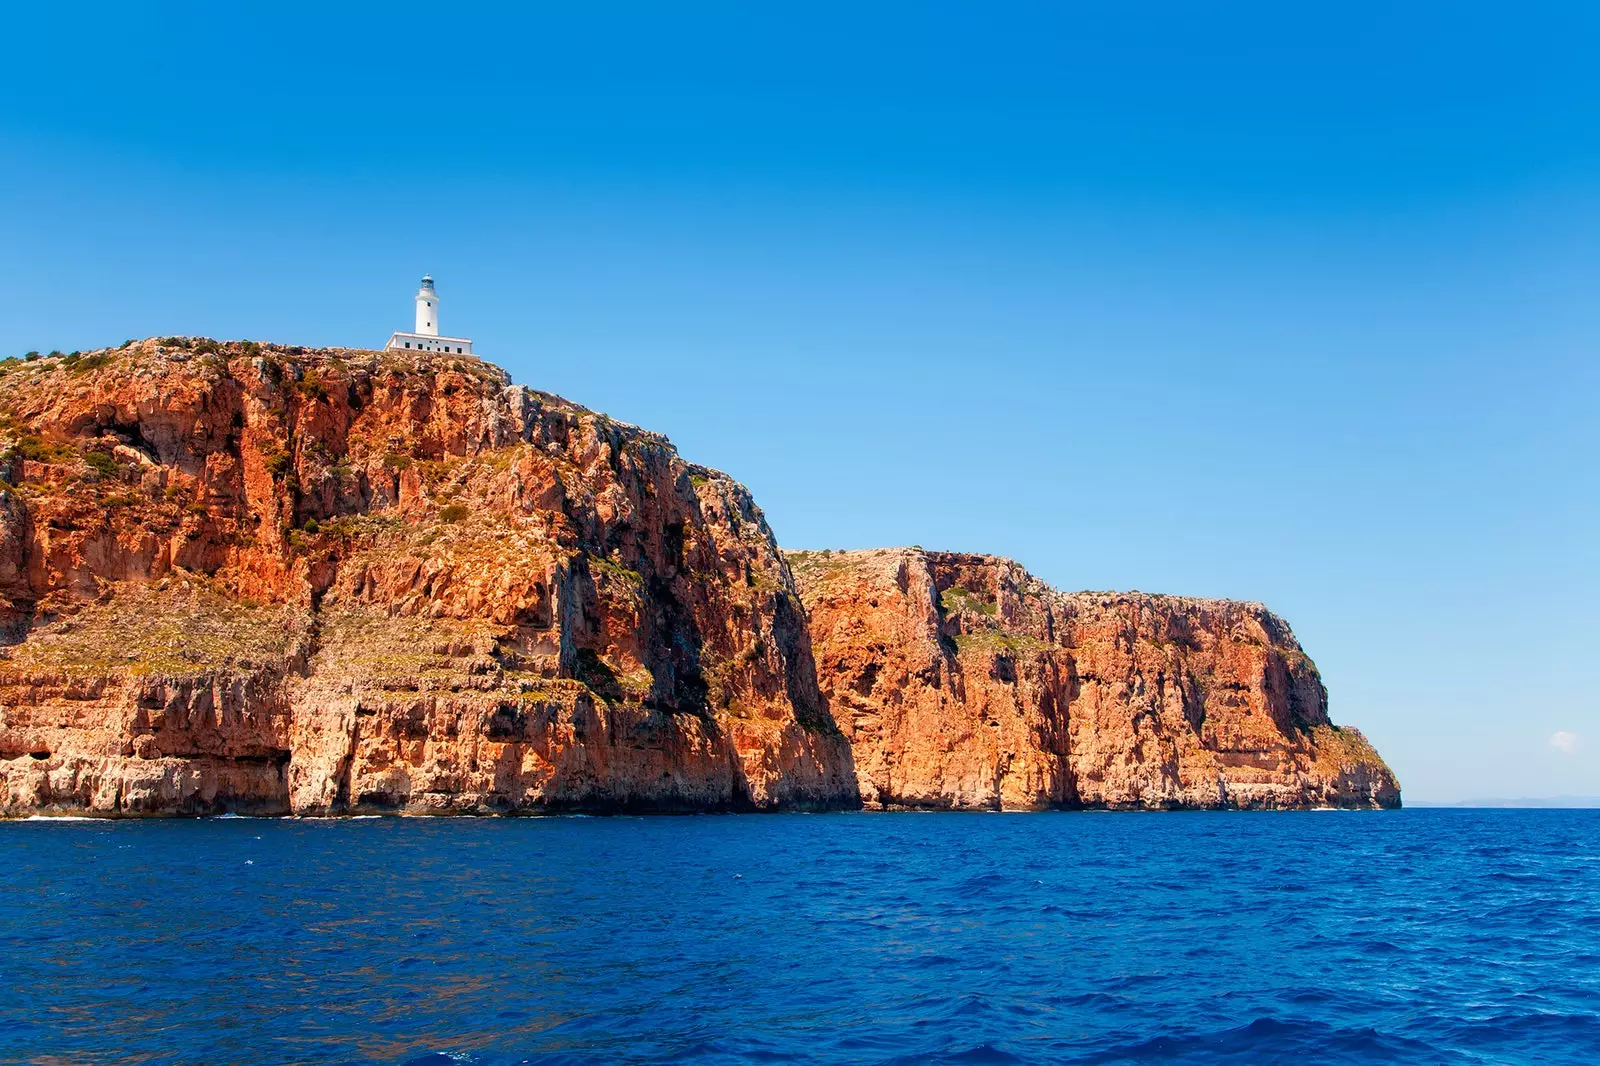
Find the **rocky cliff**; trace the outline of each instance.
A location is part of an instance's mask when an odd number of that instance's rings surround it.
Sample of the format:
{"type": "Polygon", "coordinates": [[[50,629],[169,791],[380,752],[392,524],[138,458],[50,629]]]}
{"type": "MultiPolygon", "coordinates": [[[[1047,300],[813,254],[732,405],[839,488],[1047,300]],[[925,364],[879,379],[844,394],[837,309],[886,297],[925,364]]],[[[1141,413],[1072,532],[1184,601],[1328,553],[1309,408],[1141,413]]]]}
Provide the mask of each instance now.
{"type": "Polygon", "coordinates": [[[771,532],[746,490],[721,474],[683,462],[665,439],[522,386],[475,359],[164,338],[93,353],[0,364],[0,814],[63,810],[108,813],[753,809],[856,805],[850,753],[819,695],[802,607],[771,532]]]}
{"type": "Polygon", "coordinates": [[[1258,604],[1138,594],[1059,593],[1008,560],[987,556],[909,550],[791,553],[790,562],[807,608],[819,678],[835,719],[851,740],[861,796],[869,807],[999,809],[1216,807],[1399,806],[1396,779],[1359,732],[1331,724],[1321,679],[1284,622],[1258,604]]]}
{"type": "Polygon", "coordinates": [[[1059,594],[1004,559],[913,550],[783,555],[748,492],[720,473],[684,462],[664,438],[512,383],[500,369],[463,357],[164,338],[97,352],[0,362],[0,815],[82,812],[100,814],[603,811],[923,807],[935,808],[1392,806],[1400,801],[1394,778],[1357,731],[1331,725],[1319,676],[1283,622],[1258,605],[1133,594],[1059,594]]]}

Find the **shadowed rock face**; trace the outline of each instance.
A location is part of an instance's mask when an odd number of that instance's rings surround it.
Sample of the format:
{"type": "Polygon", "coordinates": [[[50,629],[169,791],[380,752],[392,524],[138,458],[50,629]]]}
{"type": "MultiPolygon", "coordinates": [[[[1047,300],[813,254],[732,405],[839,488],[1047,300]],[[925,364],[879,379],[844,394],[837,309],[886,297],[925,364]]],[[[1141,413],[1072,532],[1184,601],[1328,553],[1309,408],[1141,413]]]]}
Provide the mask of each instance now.
{"type": "Polygon", "coordinates": [[[0,385],[0,814],[71,810],[108,814],[274,812],[757,809],[856,805],[849,749],[828,715],[816,684],[804,614],[768,525],[742,485],[681,460],[665,439],[510,382],[502,371],[472,359],[170,340],[5,367],[0,385]]]}
{"type": "Polygon", "coordinates": [[[808,611],[819,680],[837,722],[851,740],[861,795],[867,806],[996,809],[1064,807],[1392,807],[1401,802],[1395,778],[1359,732],[1330,724],[1320,677],[1284,622],[1258,604],[1139,594],[1060,593],[1009,561],[989,556],[902,550],[790,554],[790,563],[808,611]]]}

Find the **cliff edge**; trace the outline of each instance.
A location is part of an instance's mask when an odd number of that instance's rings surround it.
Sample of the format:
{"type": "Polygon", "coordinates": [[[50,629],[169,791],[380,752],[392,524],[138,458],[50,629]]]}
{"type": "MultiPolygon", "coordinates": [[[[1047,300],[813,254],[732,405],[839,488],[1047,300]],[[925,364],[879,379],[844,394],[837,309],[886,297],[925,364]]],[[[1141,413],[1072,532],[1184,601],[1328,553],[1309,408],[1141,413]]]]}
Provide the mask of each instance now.
{"type": "Polygon", "coordinates": [[[793,552],[788,556],[808,611],[818,676],[834,717],[851,741],[861,796],[868,807],[956,809],[1396,807],[1401,801],[1396,779],[1358,730],[1331,724],[1321,678],[1285,623],[1259,604],[1130,593],[1060,593],[1008,560],[990,556],[900,549],[850,552],[793,552]]]}

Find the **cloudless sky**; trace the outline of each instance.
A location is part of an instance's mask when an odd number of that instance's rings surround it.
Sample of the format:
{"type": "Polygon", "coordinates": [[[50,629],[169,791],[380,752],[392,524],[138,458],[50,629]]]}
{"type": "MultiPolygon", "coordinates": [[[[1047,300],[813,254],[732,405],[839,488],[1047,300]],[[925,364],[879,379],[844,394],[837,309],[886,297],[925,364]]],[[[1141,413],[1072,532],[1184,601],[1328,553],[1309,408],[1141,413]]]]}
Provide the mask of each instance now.
{"type": "Polygon", "coordinates": [[[750,485],[785,547],[912,545],[1008,554],[1063,589],[1110,587],[1262,600],[1287,618],[1324,673],[1335,721],[1361,726],[1397,770],[1409,801],[1600,793],[1600,476],[1600,298],[1600,6],[1592,3],[809,3],[801,4],[40,4],[12,6],[0,79],[0,353],[96,347],[166,333],[372,347],[412,321],[411,297],[424,270],[438,278],[442,323],[526,383],[668,434],[687,458],[723,469],[750,485]]]}

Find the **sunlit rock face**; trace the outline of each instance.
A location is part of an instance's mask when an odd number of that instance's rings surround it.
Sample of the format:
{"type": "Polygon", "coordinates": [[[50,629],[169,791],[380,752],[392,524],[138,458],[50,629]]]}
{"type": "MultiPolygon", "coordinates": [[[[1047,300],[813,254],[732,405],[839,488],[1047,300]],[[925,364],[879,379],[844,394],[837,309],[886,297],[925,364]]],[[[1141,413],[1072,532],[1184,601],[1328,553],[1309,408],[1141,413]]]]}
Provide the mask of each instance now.
{"type": "Polygon", "coordinates": [[[770,528],[744,488],[717,472],[683,462],[666,439],[521,386],[474,358],[169,339],[3,366],[0,399],[0,813],[184,814],[223,811],[316,813],[825,808],[858,804],[850,748],[830,718],[817,686],[803,610],[770,528]]]}
{"type": "Polygon", "coordinates": [[[1060,593],[1008,560],[990,556],[894,549],[873,551],[792,553],[789,559],[809,614],[818,675],[833,717],[851,741],[860,793],[867,807],[970,809],[1399,806],[1396,779],[1358,731],[1332,725],[1320,676],[1284,622],[1258,604],[1129,593],[1060,593]]]}

